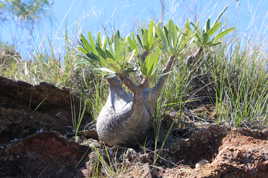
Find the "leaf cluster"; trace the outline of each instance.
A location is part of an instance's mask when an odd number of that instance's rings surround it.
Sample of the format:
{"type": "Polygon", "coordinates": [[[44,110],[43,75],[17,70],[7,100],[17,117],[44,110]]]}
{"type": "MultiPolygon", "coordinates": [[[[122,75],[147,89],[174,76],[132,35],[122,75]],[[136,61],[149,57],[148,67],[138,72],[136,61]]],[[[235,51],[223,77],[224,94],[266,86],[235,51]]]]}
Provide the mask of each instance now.
{"type": "Polygon", "coordinates": [[[142,74],[144,78],[149,79],[155,76],[156,72],[161,60],[165,60],[172,56],[176,58],[182,54],[188,45],[195,43],[200,48],[206,48],[218,45],[221,39],[229,33],[234,30],[234,28],[230,28],[220,31],[222,24],[219,20],[225,10],[220,15],[215,22],[211,26],[211,19],[207,20],[205,29],[201,29],[199,25],[187,21],[182,29],[171,20],[165,25],[158,24],[153,21],[150,22],[147,28],[142,28],[136,33],[133,32],[126,36],[121,36],[119,31],[110,37],[106,36],[102,36],[100,32],[95,37],[89,32],[87,36],[81,35],[80,40],[80,45],[78,48],[84,55],[84,59],[79,62],[82,63],[88,63],[93,64],[95,68],[107,73],[117,74],[136,71],[142,74]]]}
{"type": "Polygon", "coordinates": [[[208,18],[203,29],[197,24],[199,23],[191,23],[194,29],[195,41],[195,42],[198,46],[203,48],[207,48],[218,45],[222,42],[219,41],[229,33],[233,31],[234,31],[235,28],[229,28],[225,29],[220,32],[219,32],[223,25],[222,22],[219,21],[223,14],[227,9],[227,7],[226,6],[216,19],[214,23],[212,24],[211,25],[211,20],[212,19],[208,18]]]}

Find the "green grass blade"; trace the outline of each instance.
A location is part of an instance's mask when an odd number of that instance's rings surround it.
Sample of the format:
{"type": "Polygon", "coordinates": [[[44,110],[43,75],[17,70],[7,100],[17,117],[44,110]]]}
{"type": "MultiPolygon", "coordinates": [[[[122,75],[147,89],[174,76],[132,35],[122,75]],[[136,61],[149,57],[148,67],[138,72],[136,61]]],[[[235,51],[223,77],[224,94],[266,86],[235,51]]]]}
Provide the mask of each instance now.
{"type": "Polygon", "coordinates": [[[227,10],[229,7],[228,6],[224,7],[224,8],[217,17],[215,22],[218,22],[223,15],[227,10]]]}

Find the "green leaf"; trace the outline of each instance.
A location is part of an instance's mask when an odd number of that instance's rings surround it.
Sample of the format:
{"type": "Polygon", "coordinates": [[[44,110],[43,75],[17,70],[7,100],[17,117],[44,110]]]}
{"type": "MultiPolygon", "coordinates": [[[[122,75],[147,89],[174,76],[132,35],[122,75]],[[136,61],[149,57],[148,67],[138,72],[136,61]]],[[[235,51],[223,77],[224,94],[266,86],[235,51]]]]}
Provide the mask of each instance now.
{"type": "Polygon", "coordinates": [[[100,58],[98,56],[91,52],[88,52],[86,55],[88,58],[93,60],[97,62],[99,62],[100,58]]]}
{"type": "Polygon", "coordinates": [[[189,20],[187,20],[185,24],[185,31],[191,31],[191,29],[189,20]]]}
{"type": "Polygon", "coordinates": [[[200,34],[196,32],[195,34],[195,38],[196,37],[198,42],[201,43],[202,43],[202,40],[200,35],[198,35],[200,34]]]}
{"type": "Polygon", "coordinates": [[[138,41],[141,47],[144,48],[144,47],[139,35],[136,35],[138,41]]]}
{"type": "Polygon", "coordinates": [[[93,51],[93,50],[88,42],[85,37],[81,34],[80,36],[80,40],[83,48],[88,52],[93,51]]]}
{"type": "Polygon", "coordinates": [[[223,31],[217,35],[216,36],[213,40],[213,41],[217,42],[217,41],[225,36],[229,33],[235,30],[235,28],[230,28],[228,29],[224,31],[223,31]]]}
{"type": "Polygon", "coordinates": [[[209,18],[206,23],[206,31],[207,33],[210,29],[210,18],[209,18]]]}
{"type": "Polygon", "coordinates": [[[105,49],[106,57],[109,58],[115,59],[114,58],[114,57],[109,50],[105,49]]]}
{"type": "Polygon", "coordinates": [[[151,53],[146,57],[145,62],[143,62],[141,67],[143,75],[147,77],[148,78],[152,77],[156,71],[156,67],[159,61],[160,51],[161,50],[157,50],[151,53]]]}
{"type": "Polygon", "coordinates": [[[116,33],[116,38],[120,39],[121,38],[120,31],[118,29],[116,33]]]}
{"type": "Polygon", "coordinates": [[[215,43],[211,42],[207,45],[212,46],[216,46],[220,44],[221,44],[221,42],[217,42],[215,43]]]}
{"type": "Polygon", "coordinates": [[[97,38],[96,45],[101,48],[102,44],[102,42],[101,33],[99,31],[97,34],[97,38]]]}
{"type": "Polygon", "coordinates": [[[108,38],[106,36],[104,39],[103,37],[102,44],[101,48],[106,49],[108,41],[108,38]]]}
{"type": "Polygon", "coordinates": [[[155,30],[154,27],[154,21],[151,21],[149,25],[148,32],[148,41],[147,39],[149,47],[150,48],[152,48],[153,44],[155,30]]]}
{"type": "Polygon", "coordinates": [[[106,58],[108,59],[101,59],[100,62],[101,66],[104,67],[105,67],[117,73],[118,72],[120,72],[122,70],[120,64],[119,64],[114,60],[110,58],[106,58]]]}
{"type": "Polygon", "coordinates": [[[159,37],[160,43],[161,44],[159,44],[161,49],[165,50],[167,47],[167,41],[165,37],[165,35],[163,31],[163,29],[159,24],[156,29],[157,32],[156,32],[159,37]]]}
{"type": "Polygon", "coordinates": [[[192,38],[193,36],[193,32],[190,25],[190,22],[187,20],[185,24],[184,31],[184,36],[188,39],[192,38]]]}
{"type": "Polygon", "coordinates": [[[207,31],[208,35],[211,36],[218,30],[219,30],[219,29],[222,25],[222,23],[217,21],[213,24],[213,25],[211,29],[207,31]]]}
{"type": "Polygon", "coordinates": [[[96,49],[99,55],[100,56],[105,59],[106,57],[107,59],[106,52],[102,50],[98,45],[96,48],[96,49]]]}
{"type": "Polygon", "coordinates": [[[81,52],[86,55],[88,52],[87,50],[82,47],[78,47],[77,49],[81,52]]]}
{"type": "Polygon", "coordinates": [[[209,39],[209,35],[208,34],[204,32],[202,38],[203,38],[202,41],[203,45],[204,44],[208,43],[209,39]]]}
{"type": "Polygon", "coordinates": [[[128,43],[131,49],[133,50],[133,49],[137,50],[138,48],[137,44],[134,38],[135,38],[134,35],[134,33],[132,33],[131,36],[129,36],[127,37],[128,43]]]}
{"type": "Polygon", "coordinates": [[[142,35],[143,45],[143,46],[145,50],[149,50],[150,45],[148,41],[148,30],[145,29],[142,35]]]}
{"type": "Polygon", "coordinates": [[[88,33],[88,37],[92,50],[93,51],[94,51],[96,47],[94,38],[93,37],[91,33],[89,31],[88,33]]]}
{"type": "Polygon", "coordinates": [[[195,24],[191,22],[190,24],[194,27],[195,32],[201,33],[200,32],[199,27],[195,24]]]}
{"type": "Polygon", "coordinates": [[[177,42],[177,38],[180,32],[179,29],[176,24],[173,24],[175,23],[171,20],[170,20],[168,25],[169,27],[169,31],[171,46],[174,48],[175,47],[177,42]]]}
{"type": "Polygon", "coordinates": [[[164,26],[164,32],[167,43],[167,45],[170,45],[169,33],[167,28],[164,26]]]}

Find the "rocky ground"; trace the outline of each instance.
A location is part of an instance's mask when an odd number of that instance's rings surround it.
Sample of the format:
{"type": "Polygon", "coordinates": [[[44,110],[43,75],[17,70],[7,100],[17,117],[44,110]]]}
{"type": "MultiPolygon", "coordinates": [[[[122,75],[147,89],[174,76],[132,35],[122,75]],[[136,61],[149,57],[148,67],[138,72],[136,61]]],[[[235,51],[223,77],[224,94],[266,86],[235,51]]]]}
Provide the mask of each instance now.
{"type": "MultiPolygon", "coordinates": [[[[52,85],[45,83],[35,86],[19,81],[13,81],[0,76],[0,177],[7,178],[34,177],[53,177],[57,178],[88,177],[138,177],[157,177],[172,178],[176,177],[219,178],[255,177],[264,178],[268,177],[268,129],[259,130],[237,129],[211,124],[196,125],[192,124],[191,127],[177,128],[172,130],[166,141],[166,146],[153,148],[152,144],[144,147],[135,148],[119,147],[106,147],[98,142],[96,132],[89,129],[88,123],[92,122],[89,114],[85,114],[84,122],[80,124],[86,130],[75,137],[73,127],[73,115],[71,107],[76,107],[79,111],[79,100],[70,94],[70,90],[57,88],[52,85]]],[[[195,109],[198,113],[209,105],[195,109]]],[[[172,112],[170,117],[166,117],[166,124],[172,118],[172,112]]]]}

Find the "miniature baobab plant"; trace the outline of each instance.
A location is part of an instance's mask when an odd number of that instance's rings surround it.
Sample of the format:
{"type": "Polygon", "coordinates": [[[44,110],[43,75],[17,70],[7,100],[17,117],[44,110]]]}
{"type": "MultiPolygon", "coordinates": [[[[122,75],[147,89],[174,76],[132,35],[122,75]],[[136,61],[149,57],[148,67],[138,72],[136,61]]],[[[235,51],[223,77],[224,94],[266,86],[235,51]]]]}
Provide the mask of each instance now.
{"type": "Polygon", "coordinates": [[[147,28],[143,28],[137,34],[133,33],[126,37],[122,37],[118,31],[111,37],[102,37],[100,32],[95,39],[89,32],[87,38],[81,34],[81,43],[79,49],[84,55],[84,59],[80,62],[89,62],[96,69],[107,74],[105,77],[109,85],[109,94],[106,103],[103,107],[97,118],[97,122],[96,126],[99,139],[109,145],[128,144],[136,144],[144,139],[148,130],[152,125],[152,120],[158,99],[162,89],[174,64],[188,44],[192,42],[195,37],[196,32],[191,29],[190,24],[187,22],[184,29],[180,29],[177,25],[170,21],[165,25],[156,24],[152,21],[147,28]]]}

